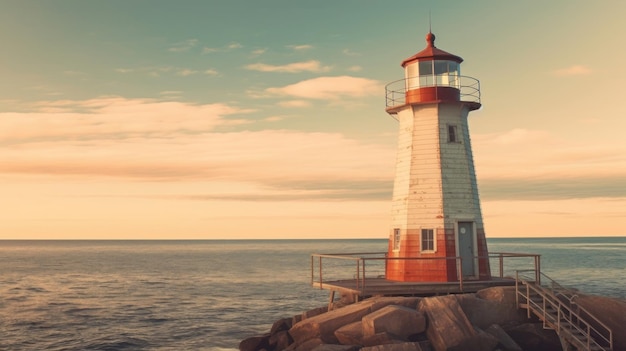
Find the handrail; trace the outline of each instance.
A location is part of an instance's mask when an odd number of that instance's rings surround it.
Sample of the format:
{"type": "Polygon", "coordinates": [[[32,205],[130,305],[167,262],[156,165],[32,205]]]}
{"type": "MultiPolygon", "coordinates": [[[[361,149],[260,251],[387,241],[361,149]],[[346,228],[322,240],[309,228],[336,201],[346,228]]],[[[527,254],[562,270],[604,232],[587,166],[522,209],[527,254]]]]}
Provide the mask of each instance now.
{"type": "MultiPolygon", "coordinates": [[[[354,280],[354,284],[355,290],[363,293],[365,289],[365,284],[367,277],[365,273],[376,272],[376,268],[380,269],[384,269],[387,265],[389,261],[404,260],[454,260],[456,261],[459,290],[463,292],[463,286],[464,280],[462,272],[462,262],[463,258],[459,256],[439,257],[387,257],[387,252],[363,252],[359,253],[327,253],[321,254],[315,253],[311,255],[311,285],[318,286],[323,290],[324,282],[329,280],[326,276],[329,269],[324,266],[324,260],[348,261],[346,264],[349,268],[349,261],[353,261],[357,270],[353,270],[352,279],[343,279],[346,280],[354,280]],[[365,268],[368,264],[375,267],[370,270],[365,268]],[[384,261],[384,266],[379,264],[384,261]],[[318,278],[316,282],[316,271],[318,278]],[[365,257],[367,256],[376,256],[374,257],[365,257]]],[[[485,256],[477,256],[470,258],[474,260],[488,259],[498,259],[500,268],[499,273],[499,278],[504,278],[504,260],[507,258],[534,258],[535,272],[539,269],[538,263],[540,255],[521,253],[499,252],[493,252],[485,256]]],[[[345,274],[345,269],[341,273],[345,274]]]]}
{"type": "Polygon", "coordinates": [[[571,334],[572,327],[585,337],[587,350],[593,344],[603,349],[605,349],[594,337],[598,337],[602,343],[608,344],[610,350],[613,350],[613,334],[610,328],[587,310],[574,302],[578,295],[574,292],[562,286],[545,274],[540,272],[540,275],[544,277],[549,281],[549,285],[546,287],[538,283],[520,278],[519,272],[525,272],[519,270],[516,274],[516,300],[519,306],[519,297],[525,298],[529,315],[531,310],[545,322],[558,332],[566,329],[560,321],[564,320],[568,322],[569,330],[571,334]],[[542,300],[541,306],[530,298],[531,290],[540,296],[542,300]],[[591,318],[595,324],[601,326],[604,330],[599,330],[584,318],[579,311],[583,311],[587,317],[591,318]],[[546,303],[557,312],[557,316],[548,316],[546,310],[546,303]],[[527,287],[525,297],[519,286],[518,281],[527,287]],[[559,297],[559,295],[563,296],[568,303],[564,303],[559,297]],[[577,311],[572,308],[575,304],[577,311]]]}

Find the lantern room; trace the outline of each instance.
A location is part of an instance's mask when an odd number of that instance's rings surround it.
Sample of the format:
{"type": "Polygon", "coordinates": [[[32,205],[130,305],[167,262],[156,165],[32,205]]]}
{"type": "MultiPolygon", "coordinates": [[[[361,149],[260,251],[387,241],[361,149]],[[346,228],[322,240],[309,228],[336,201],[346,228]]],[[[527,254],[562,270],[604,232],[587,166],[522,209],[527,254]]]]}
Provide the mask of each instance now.
{"type": "MultiPolygon", "coordinates": [[[[426,35],[427,48],[401,62],[405,72],[404,86],[405,94],[404,99],[406,104],[417,103],[427,103],[453,101],[460,101],[462,97],[462,80],[469,78],[461,76],[460,64],[464,60],[460,57],[439,49],[435,45],[435,35],[430,32],[426,35]]],[[[480,104],[474,104],[470,106],[472,110],[480,108],[480,104]]]]}

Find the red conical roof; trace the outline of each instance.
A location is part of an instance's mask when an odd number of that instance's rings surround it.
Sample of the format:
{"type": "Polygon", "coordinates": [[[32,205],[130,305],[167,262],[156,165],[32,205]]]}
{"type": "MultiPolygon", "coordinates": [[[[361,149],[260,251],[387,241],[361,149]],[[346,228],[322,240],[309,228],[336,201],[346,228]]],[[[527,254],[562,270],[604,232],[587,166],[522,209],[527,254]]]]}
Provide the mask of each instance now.
{"type": "Polygon", "coordinates": [[[440,60],[447,60],[454,61],[460,63],[464,60],[460,57],[439,49],[435,47],[434,43],[435,39],[435,35],[430,31],[426,36],[427,47],[423,50],[412,56],[404,60],[401,65],[404,67],[408,64],[417,61],[440,60]]]}

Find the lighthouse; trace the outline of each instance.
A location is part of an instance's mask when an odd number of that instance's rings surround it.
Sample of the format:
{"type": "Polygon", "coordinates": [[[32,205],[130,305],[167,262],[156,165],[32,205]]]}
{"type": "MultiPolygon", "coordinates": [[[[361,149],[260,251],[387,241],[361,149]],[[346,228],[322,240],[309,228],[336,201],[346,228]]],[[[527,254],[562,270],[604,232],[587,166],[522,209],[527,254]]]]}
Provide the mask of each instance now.
{"type": "Polygon", "coordinates": [[[398,144],[393,192],[391,224],[386,269],[386,279],[395,281],[418,282],[452,282],[461,280],[487,280],[491,278],[485,234],[475,172],[468,125],[468,113],[481,108],[479,80],[461,75],[460,65],[464,59],[435,47],[435,34],[429,32],[426,36],[426,48],[403,61],[404,78],[386,85],[387,112],[398,121],[398,144]]]}

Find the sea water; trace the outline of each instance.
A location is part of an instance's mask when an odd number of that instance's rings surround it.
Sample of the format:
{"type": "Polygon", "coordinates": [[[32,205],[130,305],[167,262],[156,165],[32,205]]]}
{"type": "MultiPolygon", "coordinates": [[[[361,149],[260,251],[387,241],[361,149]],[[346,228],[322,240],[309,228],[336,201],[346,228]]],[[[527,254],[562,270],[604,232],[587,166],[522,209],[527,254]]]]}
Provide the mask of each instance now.
{"type": "MultiPolygon", "coordinates": [[[[310,253],[347,252],[384,252],[387,248],[386,239],[366,240],[256,240],[234,241],[0,241],[0,350],[235,350],[242,339],[268,331],[273,321],[326,305],[329,293],[311,287],[310,253]]],[[[626,298],[626,237],[613,238],[511,239],[488,239],[489,249],[493,252],[523,252],[541,254],[542,271],[563,285],[574,287],[586,293],[626,298]]]]}

